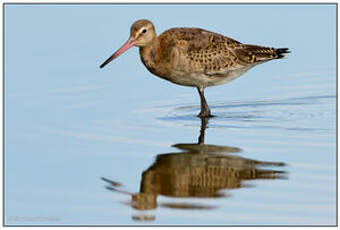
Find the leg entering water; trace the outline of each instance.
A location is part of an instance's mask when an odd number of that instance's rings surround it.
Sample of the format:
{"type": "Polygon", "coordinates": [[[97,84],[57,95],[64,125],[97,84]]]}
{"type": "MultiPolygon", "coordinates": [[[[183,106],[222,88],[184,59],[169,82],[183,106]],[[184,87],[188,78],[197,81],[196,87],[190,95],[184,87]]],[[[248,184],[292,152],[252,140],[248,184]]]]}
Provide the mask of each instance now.
{"type": "Polygon", "coordinates": [[[201,111],[198,115],[198,117],[212,117],[209,107],[205,99],[204,94],[204,88],[202,87],[197,87],[198,92],[200,96],[201,104],[201,111]]]}

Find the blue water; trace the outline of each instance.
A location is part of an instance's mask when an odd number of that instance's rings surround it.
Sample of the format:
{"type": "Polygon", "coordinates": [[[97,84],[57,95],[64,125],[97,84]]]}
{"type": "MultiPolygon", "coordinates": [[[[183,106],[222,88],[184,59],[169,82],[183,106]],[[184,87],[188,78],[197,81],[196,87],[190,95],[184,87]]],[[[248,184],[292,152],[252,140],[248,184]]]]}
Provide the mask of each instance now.
{"type": "Polygon", "coordinates": [[[336,225],[336,219],[336,38],[336,5],[20,5],[7,5],[5,7],[5,69],[4,73],[5,99],[5,150],[4,154],[5,172],[5,225],[174,225],[179,224],[206,225],[336,225]],[[195,89],[175,85],[151,75],[140,61],[137,48],[133,48],[103,69],[98,66],[128,39],[130,25],[139,18],[147,18],[154,22],[158,34],[171,27],[200,27],[226,35],[242,42],[279,47],[289,47],[292,52],[284,59],[272,61],[256,67],[229,84],[206,89],[206,98],[215,117],[204,122],[195,116],[199,111],[199,98],[195,89]]]}

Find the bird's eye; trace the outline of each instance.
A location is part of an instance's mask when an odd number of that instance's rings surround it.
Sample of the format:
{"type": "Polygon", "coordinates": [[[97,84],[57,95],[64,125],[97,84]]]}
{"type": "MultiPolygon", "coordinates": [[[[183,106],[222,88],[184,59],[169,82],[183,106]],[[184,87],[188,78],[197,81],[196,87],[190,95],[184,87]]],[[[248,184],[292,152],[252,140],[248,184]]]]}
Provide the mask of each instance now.
{"type": "Polygon", "coordinates": [[[147,31],[146,29],[143,29],[142,32],[143,33],[145,34],[147,31]]]}

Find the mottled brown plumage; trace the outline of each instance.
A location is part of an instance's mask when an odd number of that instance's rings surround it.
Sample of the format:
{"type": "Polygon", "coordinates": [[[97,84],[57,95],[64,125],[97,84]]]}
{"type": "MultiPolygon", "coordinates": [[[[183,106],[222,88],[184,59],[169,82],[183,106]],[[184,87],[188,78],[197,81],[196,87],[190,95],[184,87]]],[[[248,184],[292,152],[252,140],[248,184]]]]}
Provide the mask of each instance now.
{"type": "Polygon", "coordinates": [[[231,38],[199,28],[173,28],[164,32],[157,37],[154,26],[149,20],[137,20],[131,27],[129,40],[115,53],[106,61],[100,66],[101,68],[132,46],[136,46],[140,47],[140,55],[143,63],[149,71],[159,77],[177,84],[187,86],[197,87],[199,93],[201,98],[201,110],[200,117],[211,117],[210,110],[204,96],[204,88],[222,84],[229,82],[238,77],[251,68],[258,64],[275,59],[284,57],[284,54],[289,52],[287,48],[276,49],[271,47],[265,47],[254,45],[243,44],[231,38]]]}

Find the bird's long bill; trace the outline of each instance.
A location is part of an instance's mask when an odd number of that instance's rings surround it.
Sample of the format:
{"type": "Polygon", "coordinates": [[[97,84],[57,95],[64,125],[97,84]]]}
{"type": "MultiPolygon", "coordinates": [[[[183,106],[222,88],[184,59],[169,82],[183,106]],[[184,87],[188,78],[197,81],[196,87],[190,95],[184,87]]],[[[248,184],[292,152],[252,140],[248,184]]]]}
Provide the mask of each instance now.
{"type": "Polygon", "coordinates": [[[136,43],[135,39],[131,38],[129,38],[120,49],[119,49],[110,57],[102,64],[101,63],[100,68],[102,68],[110,62],[116,58],[130,48],[133,47],[136,43]]]}

